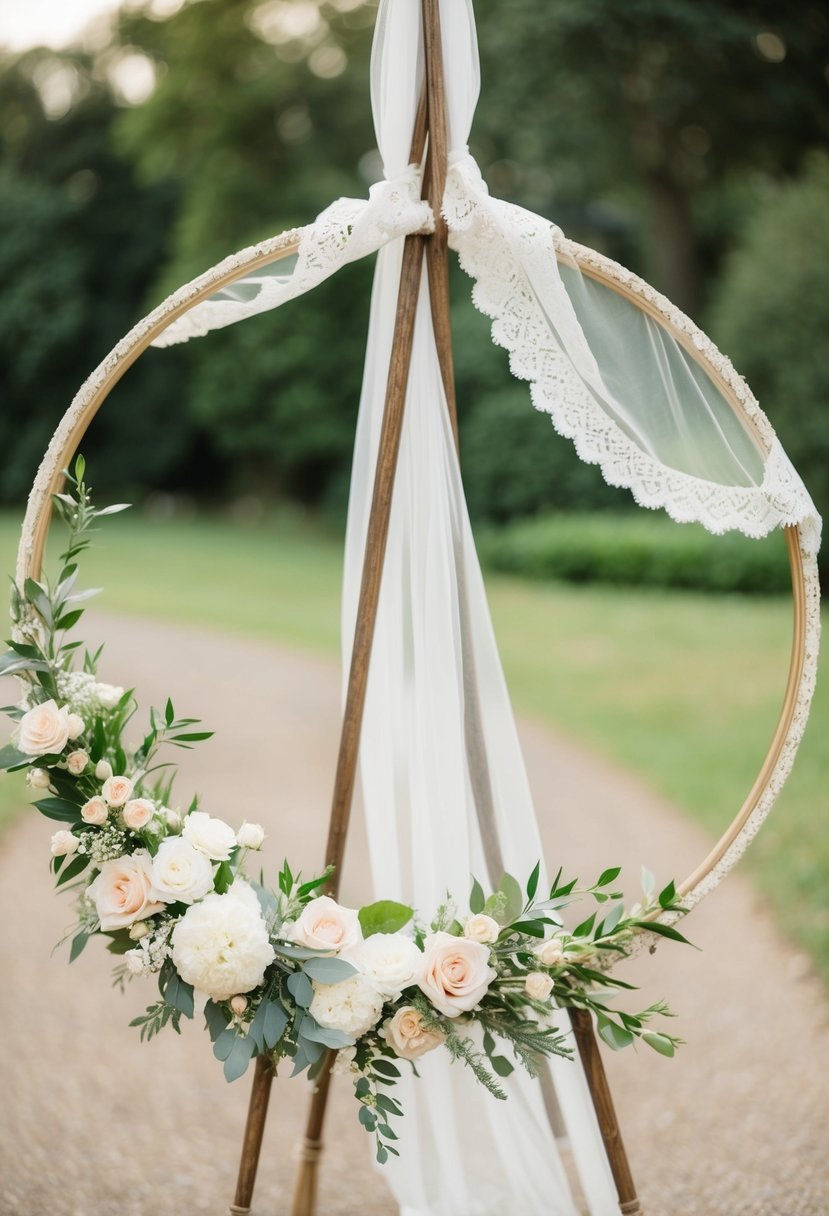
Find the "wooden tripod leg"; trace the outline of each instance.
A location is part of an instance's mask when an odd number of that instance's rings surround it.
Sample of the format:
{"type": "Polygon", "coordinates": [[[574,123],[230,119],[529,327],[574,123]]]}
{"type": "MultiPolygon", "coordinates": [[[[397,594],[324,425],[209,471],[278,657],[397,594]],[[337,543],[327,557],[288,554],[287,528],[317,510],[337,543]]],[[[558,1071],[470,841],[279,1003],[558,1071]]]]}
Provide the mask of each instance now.
{"type": "Polygon", "coordinates": [[[229,1209],[231,1216],[243,1216],[250,1211],[271,1089],[273,1070],[267,1057],[258,1057],[256,1064],[234,1202],[229,1209]]]}
{"type": "Polygon", "coordinates": [[[571,1008],[569,1012],[574,1034],[598,1121],[606,1153],[618,1195],[620,1211],[624,1216],[641,1216],[642,1210],[633,1180],[627,1155],[619,1127],[607,1079],[593,1027],[592,1016],[587,1010],[571,1008]]]}

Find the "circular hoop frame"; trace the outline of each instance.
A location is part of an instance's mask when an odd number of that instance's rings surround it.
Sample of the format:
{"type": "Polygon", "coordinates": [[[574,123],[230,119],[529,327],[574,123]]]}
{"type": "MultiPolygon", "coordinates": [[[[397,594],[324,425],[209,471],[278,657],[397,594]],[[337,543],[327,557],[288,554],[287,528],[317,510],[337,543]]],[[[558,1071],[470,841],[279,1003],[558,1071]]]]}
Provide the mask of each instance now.
{"type": "MultiPolygon", "coordinates": [[[[221,289],[254,270],[297,253],[302,235],[302,229],[287,232],[233,255],[180,289],[139,322],[86,380],[59,424],[36,475],[24,520],[17,562],[18,585],[28,577],[39,578],[50,523],[52,495],[61,490],[63,475],[96,414],[125,372],[173,321],[221,289]]],[[[677,888],[687,908],[692,906],[730,870],[769,811],[794,759],[812,692],[813,675],[807,662],[810,637],[815,638],[820,625],[815,596],[809,589],[817,587],[816,564],[797,525],[784,528],[792,581],[794,617],[790,663],[781,711],[766,756],[741,808],[711,851],[677,888]]],[[[682,327],[660,306],[661,300],[648,286],[604,257],[567,240],[556,250],[558,259],[566,261],[645,311],[667,330],[700,365],[763,447],[751,418],[728,379],[689,338],[687,317],[682,327]]]]}

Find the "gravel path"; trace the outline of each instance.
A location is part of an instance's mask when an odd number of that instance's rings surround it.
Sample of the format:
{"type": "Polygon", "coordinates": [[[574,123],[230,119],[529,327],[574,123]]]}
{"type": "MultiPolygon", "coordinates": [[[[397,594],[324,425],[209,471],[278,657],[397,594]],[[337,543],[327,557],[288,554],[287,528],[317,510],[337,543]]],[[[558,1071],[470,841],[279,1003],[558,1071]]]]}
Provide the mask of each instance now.
{"type": "MultiPolygon", "coordinates": [[[[201,1030],[188,1022],[180,1041],[169,1033],[142,1047],[127,1023],[151,997],[152,988],[133,985],[124,997],[109,987],[109,956],[94,943],[70,969],[63,954],[49,953],[69,922],[67,903],[53,894],[45,860],[51,825],[32,812],[4,836],[2,856],[0,964],[5,999],[0,1074],[5,1101],[0,1116],[0,1213],[39,1216],[161,1216],[224,1212],[232,1195],[248,1093],[248,1079],[227,1087],[201,1030]]],[[[673,946],[626,965],[643,982],[645,998],[667,996],[680,1016],[678,1028],[688,1042],[675,1061],[627,1053],[605,1057],[634,1171],[647,1216],[828,1216],[827,998],[805,962],[777,934],[761,901],[740,876],[732,878],[694,913],[687,930],[703,952],[673,946]]],[[[184,801],[193,787],[211,793],[204,807],[237,822],[246,817],[266,824],[266,868],[286,855],[312,872],[322,855],[338,730],[339,677],[331,663],[189,629],[98,616],[91,635],[108,639],[104,678],[135,684],[144,707],[171,693],[180,712],[202,712],[219,734],[184,759],[179,793],[184,801]]],[[[568,871],[588,876],[604,865],[624,862],[634,875],[643,861],[661,878],[687,873],[709,841],[635,780],[536,725],[524,723],[522,735],[551,864],[561,855],[568,871]]],[[[347,1082],[338,1082],[330,1108],[319,1210],[321,1216],[394,1216],[383,1178],[368,1165],[367,1137],[358,1127],[347,1082]]],[[[287,1214],[293,1166],[288,1147],[299,1135],[307,1102],[304,1082],[277,1080],[253,1210],[261,1216],[287,1214]]],[[[367,888],[364,834],[354,826],[342,895],[356,901],[367,888]]]]}

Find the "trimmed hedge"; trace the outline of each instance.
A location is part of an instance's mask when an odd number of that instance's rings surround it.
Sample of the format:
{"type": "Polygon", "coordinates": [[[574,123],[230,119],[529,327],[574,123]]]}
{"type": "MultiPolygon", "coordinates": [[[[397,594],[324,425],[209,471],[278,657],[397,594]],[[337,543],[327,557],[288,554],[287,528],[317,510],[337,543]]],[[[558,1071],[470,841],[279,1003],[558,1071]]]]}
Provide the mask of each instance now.
{"type": "Polygon", "coordinates": [[[676,524],[662,514],[640,511],[633,515],[614,516],[607,514],[561,514],[536,517],[480,532],[477,544],[482,561],[489,569],[537,579],[680,588],[719,592],[780,593],[791,587],[784,539],[779,533],[758,541],[733,533],[714,537],[698,525],[676,524]]]}

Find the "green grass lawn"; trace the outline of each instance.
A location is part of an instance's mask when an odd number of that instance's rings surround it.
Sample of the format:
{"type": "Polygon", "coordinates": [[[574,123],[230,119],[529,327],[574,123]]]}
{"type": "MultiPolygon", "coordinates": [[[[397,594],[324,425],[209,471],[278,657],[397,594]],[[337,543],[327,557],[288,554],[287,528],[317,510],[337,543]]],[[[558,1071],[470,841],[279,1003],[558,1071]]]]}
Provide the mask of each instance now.
{"type": "MultiPolygon", "coordinates": [[[[789,649],[791,607],[787,598],[732,597],[529,582],[501,575],[487,578],[496,631],[516,708],[536,715],[633,770],[715,832],[723,829],[743,800],[763,756],[782,698],[789,649]]],[[[151,522],[130,514],[109,520],[101,544],[85,560],[84,583],[106,586],[103,608],[203,624],[335,655],[337,647],[341,542],[301,515],[281,515],[255,525],[203,519],[151,522]]],[[[829,726],[829,679],[819,681],[812,720],[793,775],[770,820],[748,854],[748,867],[774,904],[781,925],[808,950],[829,980],[829,841],[823,741],[829,726]]],[[[11,570],[18,521],[0,517],[0,556],[11,570]]],[[[19,793],[0,783],[0,816],[19,801],[19,793]]]]}

